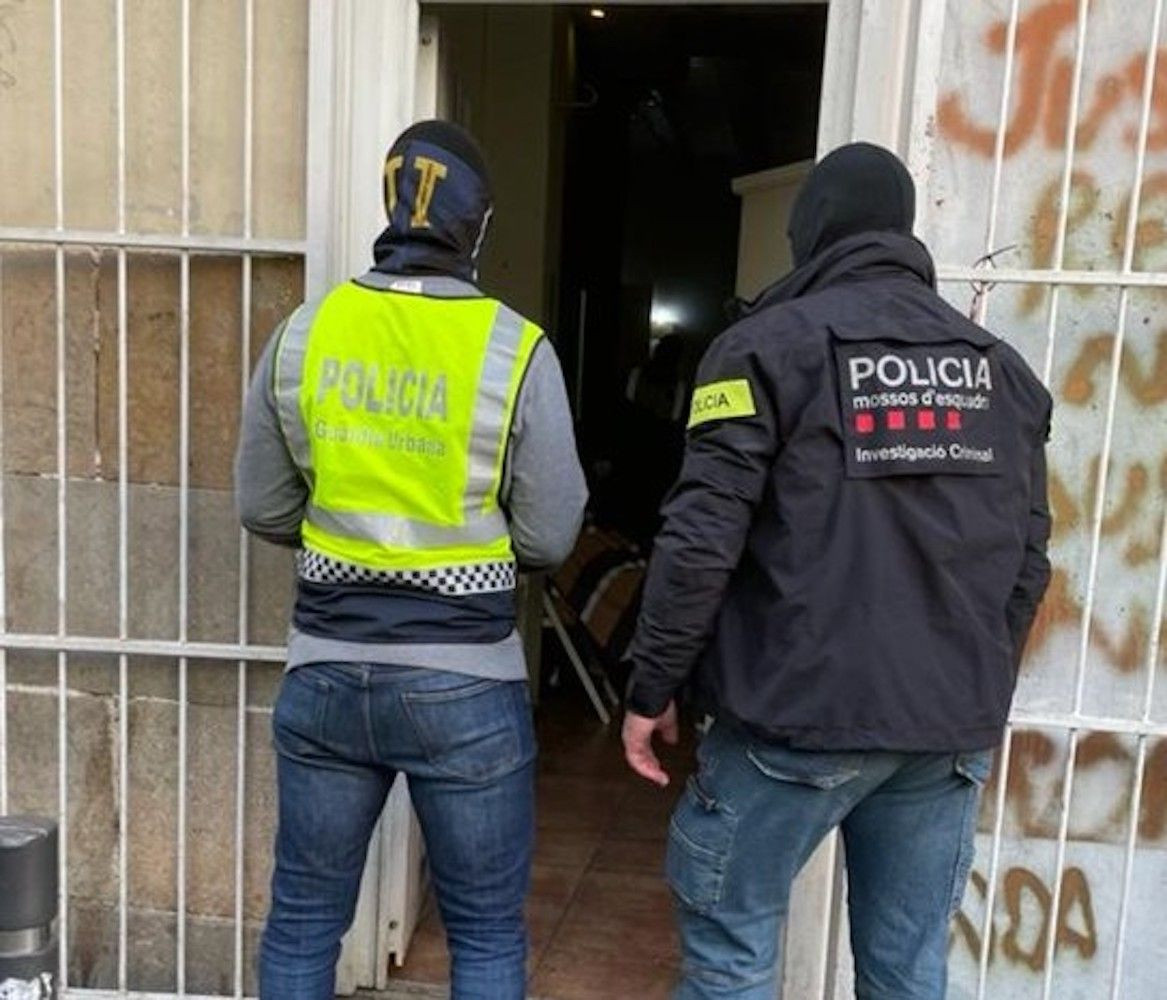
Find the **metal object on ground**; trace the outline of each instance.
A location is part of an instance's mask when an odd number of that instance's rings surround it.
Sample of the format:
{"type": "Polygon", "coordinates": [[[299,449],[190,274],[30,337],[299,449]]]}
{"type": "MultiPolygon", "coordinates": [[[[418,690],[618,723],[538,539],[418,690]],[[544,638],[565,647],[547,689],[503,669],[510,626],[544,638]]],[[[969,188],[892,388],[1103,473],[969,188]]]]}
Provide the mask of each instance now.
{"type": "Polygon", "coordinates": [[[0,931],[0,1000],[57,1000],[56,977],[58,965],[58,944],[55,925],[58,911],[58,828],[54,820],[33,816],[0,816],[0,931]]]}

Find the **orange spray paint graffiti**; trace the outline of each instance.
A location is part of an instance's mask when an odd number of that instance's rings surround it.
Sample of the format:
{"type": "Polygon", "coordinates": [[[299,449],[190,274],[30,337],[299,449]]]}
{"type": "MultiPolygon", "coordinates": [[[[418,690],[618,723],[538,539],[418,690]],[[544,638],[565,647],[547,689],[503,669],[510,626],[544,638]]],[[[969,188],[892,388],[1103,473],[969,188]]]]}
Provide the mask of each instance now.
{"type": "MultiPolygon", "coordinates": [[[[1029,868],[1017,866],[1005,870],[1000,891],[1005,910],[1004,927],[999,927],[997,916],[990,922],[988,960],[991,966],[1000,956],[1010,964],[1022,967],[1036,973],[1044,971],[1049,934],[1055,933],[1057,947],[1076,951],[1085,960],[1092,959],[1098,950],[1097,926],[1090,883],[1081,868],[1073,867],[1063,872],[1056,924],[1053,918],[1053,892],[1043,879],[1029,868]]],[[[981,928],[962,909],[955,916],[952,937],[952,947],[965,946],[974,958],[979,958],[982,946],[981,928]]],[[[971,886],[982,901],[987,896],[988,882],[980,871],[974,871],[970,879],[971,886]]]]}
{"type": "MultiPolygon", "coordinates": [[[[1025,837],[1052,840],[1058,836],[1063,789],[1062,772],[1066,746],[1043,730],[1018,730],[1013,734],[1006,789],[1006,827],[1025,837]],[[1054,780],[1039,780],[1039,775],[1055,775],[1054,780]]],[[[1076,784],[1095,776],[1105,779],[1105,796],[1094,801],[1088,813],[1071,812],[1068,834],[1076,842],[1121,844],[1126,841],[1134,784],[1135,758],[1134,746],[1111,733],[1091,732],[1079,739],[1075,766],[1076,784]],[[1125,777],[1114,780],[1115,773],[1125,777]]],[[[1143,843],[1167,845],[1167,739],[1158,739],[1147,746],[1137,831],[1143,843]]],[[[1000,777],[1000,756],[983,798],[979,829],[988,833],[993,826],[996,795],[1000,777]]]]}
{"type": "MultiPolygon", "coordinates": [[[[1079,4],[1074,0],[1059,0],[1042,5],[1020,21],[1016,31],[1014,106],[1005,130],[1004,153],[1008,158],[1036,139],[1051,148],[1061,148],[1066,142],[1074,68],[1073,56],[1058,51],[1064,39],[1072,39],[1077,29],[1079,4]]],[[[1076,136],[1076,148],[1086,150],[1096,143],[1104,126],[1119,113],[1130,113],[1122,131],[1125,143],[1136,144],[1141,101],[1146,78],[1146,56],[1140,53],[1097,81],[1090,95],[1083,95],[1082,111],[1076,136]]],[[[994,155],[997,129],[973,121],[960,94],[951,92],[942,98],[937,108],[937,120],[942,136],[985,157],[994,155]]],[[[1153,84],[1148,149],[1167,149],[1167,58],[1160,52],[1153,84]]],[[[992,53],[1004,56],[1008,35],[1007,23],[999,20],[989,27],[984,42],[992,53]]]]}
{"type": "Polygon", "coordinates": [[[1108,995],[1120,906],[1133,916],[1127,931],[1126,989],[1133,996],[1157,996],[1162,984],[1147,974],[1159,952],[1142,926],[1160,904],[1152,884],[1167,867],[1167,737],[1077,728],[1072,785],[1066,775],[1071,743],[1065,712],[1124,720],[1138,730],[1149,695],[1152,720],[1161,721],[1167,698],[1167,619],[1157,620],[1157,592],[1167,500],[1167,289],[1146,275],[1167,273],[1167,43],[1149,36],[1155,5],[1114,0],[1025,0],[1011,40],[1008,0],[946,5],[941,89],[935,116],[936,152],[924,176],[929,198],[928,240],[942,266],[967,267],[987,251],[1014,244],[1019,252],[996,263],[1036,274],[1002,276],[989,302],[989,322],[1045,375],[1055,402],[1049,456],[1053,578],[1033,629],[1018,688],[1019,717],[1050,717],[1049,728],[1014,731],[1009,765],[993,775],[983,797],[978,836],[982,848],[1000,830],[992,887],[986,866],[974,871],[952,931],[953,980],[971,997],[982,947],[993,970],[987,996],[1031,996],[1035,980],[1049,975],[1056,995],[1079,1000],[1108,995]],[[1008,100],[997,122],[1009,41],[1014,42],[1008,100]],[[992,162],[1001,141],[1005,163],[999,177],[992,162]],[[1146,156],[1138,154],[1146,109],[1146,156]]]}

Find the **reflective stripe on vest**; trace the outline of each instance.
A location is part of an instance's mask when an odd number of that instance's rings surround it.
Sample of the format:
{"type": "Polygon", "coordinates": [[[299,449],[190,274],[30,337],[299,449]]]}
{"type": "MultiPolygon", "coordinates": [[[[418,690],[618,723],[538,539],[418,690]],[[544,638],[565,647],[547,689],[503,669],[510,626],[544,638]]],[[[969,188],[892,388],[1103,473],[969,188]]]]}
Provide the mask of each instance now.
{"type": "Polygon", "coordinates": [[[374,273],[334,290],[322,303],[300,307],[285,324],[277,354],[274,386],[284,438],[312,493],[302,529],[305,546],[341,560],[378,569],[421,569],[513,560],[508,524],[499,506],[503,459],[522,378],[542,331],[505,306],[484,297],[470,284],[447,278],[397,279],[374,273]]]}

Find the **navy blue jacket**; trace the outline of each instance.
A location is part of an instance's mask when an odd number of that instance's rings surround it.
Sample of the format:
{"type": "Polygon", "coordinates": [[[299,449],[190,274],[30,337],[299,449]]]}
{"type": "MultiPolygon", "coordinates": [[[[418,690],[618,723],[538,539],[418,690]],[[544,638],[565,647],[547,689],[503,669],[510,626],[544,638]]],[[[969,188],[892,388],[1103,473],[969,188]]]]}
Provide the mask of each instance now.
{"type": "Polygon", "coordinates": [[[1050,396],[1017,352],[951,308],[935,293],[932,259],[918,240],[890,233],[867,233],[839,241],[764,295],[744,318],[715,341],[701,364],[682,474],[664,508],[665,521],[653,552],[641,617],[629,654],[633,670],[627,705],[640,714],[656,717],[691,677],[702,706],[769,739],[802,749],[936,751],[980,750],[997,744],[1007,717],[1023,645],[1050,575],[1046,551],[1050,529],[1044,455],[1051,409],[1050,396]]]}

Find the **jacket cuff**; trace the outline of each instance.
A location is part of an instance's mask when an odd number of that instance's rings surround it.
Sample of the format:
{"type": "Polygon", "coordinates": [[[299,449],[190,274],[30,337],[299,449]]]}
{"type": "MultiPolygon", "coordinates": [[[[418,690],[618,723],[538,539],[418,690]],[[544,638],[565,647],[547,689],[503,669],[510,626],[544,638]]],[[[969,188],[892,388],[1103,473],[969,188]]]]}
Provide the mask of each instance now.
{"type": "Polygon", "coordinates": [[[655,718],[664,713],[673,697],[673,693],[669,691],[664,691],[637,681],[633,678],[629,685],[625,700],[625,708],[638,715],[649,718],[655,718]]]}

